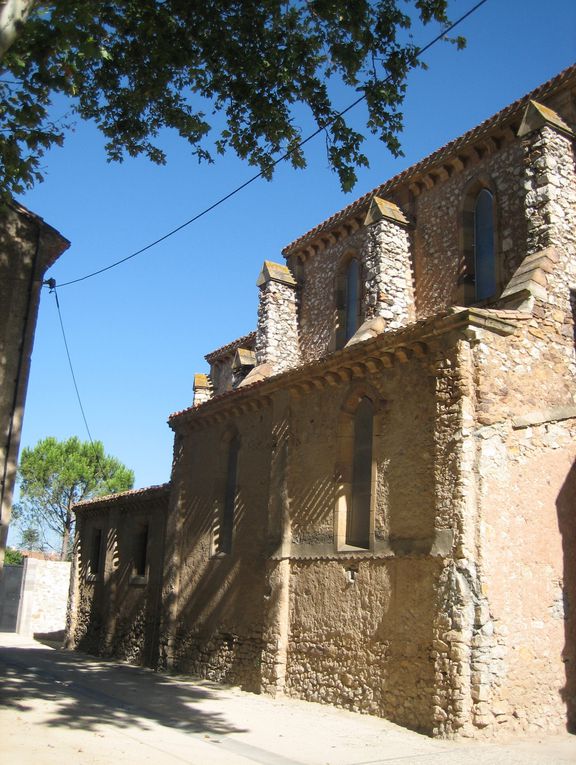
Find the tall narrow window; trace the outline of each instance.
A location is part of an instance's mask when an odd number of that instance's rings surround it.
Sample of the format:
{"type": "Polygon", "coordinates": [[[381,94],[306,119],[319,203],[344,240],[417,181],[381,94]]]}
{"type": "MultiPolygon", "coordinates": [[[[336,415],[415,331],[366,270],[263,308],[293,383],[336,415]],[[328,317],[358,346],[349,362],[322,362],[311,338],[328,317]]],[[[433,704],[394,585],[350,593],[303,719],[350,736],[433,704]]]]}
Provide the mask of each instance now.
{"type": "Polygon", "coordinates": [[[102,562],[102,529],[98,528],[93,528],[91,538],[90,555],[88,563],[88,574],[94,577],[100,574],[102,562]]]}
{"type": "Polygon", "coordinates": [[[352,477],[350,503],[346,520],[346,543],[355,547],[370,548],[370,528],[372,489],[372,460],[373,418],[374,414],[372,402],[367,398],[363,398],[358,405],[354,417],[353,454],[352,477]]]}
{"type": "Polygon", "coordinates": [[[345,340],[348,341],[355,333],[359,327],[360,323],[360,265],[358,259],[354,257],[349,261],[346,272],[345,293],[345,340]]]}
{"type": "Polygon", "coordinates": [[[475,270],[475,295],[477,300],[487,299],[495,295],[497,289],[496,264],[494,242],[494,218],[493,195],[488,189],[482,189],[476,197],[474,209],[474,248],[475,270]]]}
{"type": "Polygon", "coordinates": [[[142,524],[137,528],[133,542],[133,576],[144,577],[147,575],[147,559],[148,537],[148,524],[142,524]]]}
{"type": "Polygon", "coordinates": [[[231,440],[229,445],[225,487],[224,500],[220,526],[217,543],[217,552],[230,554],[232,548],[232,541],[234,522],[236,496],[237,486],[238,458],[240,446],[239,439],[236,434],[231,440]]]}

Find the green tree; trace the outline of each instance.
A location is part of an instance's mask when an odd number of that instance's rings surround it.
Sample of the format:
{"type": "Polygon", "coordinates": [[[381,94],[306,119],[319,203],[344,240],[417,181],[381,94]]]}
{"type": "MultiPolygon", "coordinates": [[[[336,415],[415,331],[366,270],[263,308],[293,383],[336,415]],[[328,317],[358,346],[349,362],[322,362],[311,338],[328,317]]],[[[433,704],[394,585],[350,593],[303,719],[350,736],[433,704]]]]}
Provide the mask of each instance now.
{"type": "Polygon", "coordinates": [[[83,500],[132,488],[134,480],[133,472],[112,456],[106,455],[101,442],[81,442],[76,436],[62,442],[52,437],[41,440],[34,448],[25,448],[22,452],[18,474],[20,489],[20,501],[17,506],[19,523],[24,527],[39,528],[57,534],[60,540],[60,556],[63,561],[68,555],[74,524],[73,505],[83,500]]]}
{"type": "Polygon", "coordinates": [[[106,152],[110,161],[143,154],[158,164],[166,159],[156,140],[163,127],[176,130],[200,160],[213,161],[214,156],[231,149],[271,178],[273,160],[288,150],[294,167],[306,166],[294,106],[307,106],[317,126],[325,130],[328,160],[346,191],[355,184],[355,167],[369,164],[362,148],[364,136],[351,128],[332,102],[330,80],[340,81],[366,99],[368,130],[379,137],[394,154],[399,154],[398,132],[402,125],[401,109],[407,72],[418,64],[417,51],[408,33],[414,21],[447,23],[447,0],[174,0],[2,0],[0,10],[0,187],[16,194],[42,178],[40,159],[48,148],[63,141],[67,126],[50,118],[52,101],[57,93],[69,100],[69,114],[94,121],[107,139],[106,152]]]}
{"type": "Polygon", "coordinates": [[[36,527],[29,526],[21,530],[21,540],[20,545],[23,550],[30,551],[43,551],[44,546],[40,529],[36,527]]]}
{"type": "Polygon", "coordinates": [[[22,565],[23,561],[23,554],[18,550],[11,548],[6,548],[5,552],[4,561],[4,565],[22,565]]]}

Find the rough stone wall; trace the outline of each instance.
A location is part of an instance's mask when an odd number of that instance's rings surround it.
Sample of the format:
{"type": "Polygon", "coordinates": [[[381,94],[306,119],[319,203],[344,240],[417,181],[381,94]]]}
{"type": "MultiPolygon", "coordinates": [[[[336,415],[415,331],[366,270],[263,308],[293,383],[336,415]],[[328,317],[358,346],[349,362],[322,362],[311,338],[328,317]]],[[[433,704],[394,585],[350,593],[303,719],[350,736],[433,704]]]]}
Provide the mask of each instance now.
{"type": "Polygon", "coordinates": [[[368,232],[365,262],[365,319],[380,317],[386,319],[386,329],[396,329],[407,325],[415,316],[413,281],[413,275],[411,266],[410,237],[407,227],[391,220],[385,218],[368,227],[368,232]]]}
{"type": "Polygon", "coordinates": [[[52,561],[27,558],[24,565],[23,585],[19,609],[17,629],[19,633],[31,635],[38,633],[63,633],[66,625],[66,610],[70,580],[70,563],[62,561],[52,561]]]}
{"type": "Polygon", "coordinates": [[[337,273],[343,258],[349,253],[355,253],[364,263],[367,244],[367,230],[363,228],[346,238],[317,252],[305,261],[303,267],[299,315],[300,345],[303,362],[311,361],[324,356],[335,348],[337,273]]]}
{"type": "Polygon", "coordinates": [[[400,557],[377,560],[364,559],[352,561],[345,558],[337,560],[318,560],[296,561],[292,562],[290,587],[291,615],[286,692],[307,700],[337,705],[356,711],[382,716],[412,728],[430,732],[432,725],[431,717],[434,688],[434,668],[430,657],[435,600],[435,586],[438,576],[439,562],[421,557],[400,557]]]}
{"type": "Polygon", "coordinates": [[[569,509],[576,501],[574,478],[576,420],[544,423],[538,426],[516,429],[503,422],[480,430],[480,503],[482,510],[480,565],[494,625],[499,637],[501,670],[497,683],[493,683],[485,700],[484,724],[490,725],[506,723],[506,728],[533,731],[566,727],[566,704],[574,723],[574,620],[570,613],[574,602],[575,521],[569,509]]]}
{"type": "Polygon", "coordinates": [[[295,285],[285,284],[270,279],[260,287],[258,314],[258,324],[255,348],[256,360],[258,365],[268,363],[272,365],[274,373],[280,373],[298,365],[300,361],[300,347],[298,327],[298,314],[297,291],[295,285]]]}
{"type": "Polygon", "coordinates": [[[463,204],[468,189],[474,187],[475,182],[486,182],[494,193],[496,214],[496,255],[500,265],[500,282],[502,286],[508,281],[526,254],[526,223],[524,215],[524,167],[522,146],[519,141],[507,145],[494,153],[453,174],[447,179],[416,197],[414,211],[416,222],[414,241],[416,318],[421,319],[458,302],[458,279],[463,267],[463,204]]]}
{"type": "Polygon", "coordinates": [[[112,656],[138,664],[156,666],[158,662],[158,636],[161,607],[160,601],[164,551],[165,501],[159,500],[137,506],[123,505],[120,496],[117,502],[112,501],[107,508],[83,510],[79,513],[77,538],[79,542],[78,556],[75,566],[75,582],[71,598],[74,603],[73,613],[69,615],[67,644],[94,655],[112,656]],[[146,560],[146,575],[136,576],[133,567],[135,533],[145,524],[148,529],[148,538],[146,560]],[[103,534],[102,569],[98,575],[91,575],[88,568],[93,528],[101,529],[103,534]]]}
{"type": "MultiPolygon", "coordinates": [[[[443,566],[441,556],[431,554],[436,538],[434,499],[434,379],[425,360],[416,360],[367,377],[360,383],[347,383],[292,400],[288,418],[290,435],[286,468],[289,517],[289,542],[278,555],[286,555],[289,602],[284,626],[279,618],[276,636],[278,645],[285,646],[286,660],[282,689],[291,695],[383,716],[409,726],[430,732],[433,728],[434,662],[431,655],[438,585],[443,566]],[[380,407],[375,424],[375,456],[378,476],[373,550],[354,553],[336,551],[334,529],[339,457],[339,416],[346,400],[358,386],[368,386],[380,407]]],[[[281,587],[276,583],[270,599],[281,599],[281,587]]],[[[284,561],[279,560],[274,576],[279,579],[284,561]]]]}
{"type": "Polygon", "coordinates": [[[546,126],[524,139],[526,166],[526,213],[529,221],[528,254],[553,250],[557,263],[546,279],[545,296],[535,299],[532,320],[511,339],[480,333],[475,349],[478,398],[478,500],[481,517],[478,562],[487,595],[499,652],[500,672],[484,697],[482,722],[488,730],[505,722],[507,728],[533,731],[576,724],[576,630],[572,604],[576,601],[576,523],[571,509],[576,499],[574,434],[576,429],[574,327],[576,179],[570,141],[546,126]]]}
{"type": "Polygon", "coordinates": [[[526,187],[525,212],[528,223],[528,249],[533,252],[555,245],[573,253],[576,237],[574,230],[574,218],[576,214],[576,189],[573,140],[546,125],[540,129],[529,134],[524,140],[526,179],[526,187]]]}
{"type": "Polygon", "coordinates": [[[229,439],[226,424],[185,434],[175,462],[173,477],[174,486],[173,507],[167,533],[167,566],[165,574],[163,633],[161,639],[166,663],[175,669],[217,681],[238,684],[249,690],[260,690],[260,685],[264,597],[265,593],[264,571],[269,467],[270,435],[267,413],[263,410],[235,418],[234,423],[241,444],[237,472],[237,489],[231,554],[220,553],[215,550],[214,533],[224,502],[229,439]]]}
{"type": "Polygon", "coordinates": [[[525,159],[525,184],[526,188],[525,213],[529,226],[527,243],[529,254],[551,250],[558,263],[547,279],[546,299],[537,301],[534,310],[534,321],[531,332],[538,347],[553,345],[555,351],[568,365],[568,373],[576,379],[576,370],[574,349],[576,306],[576,178],[574,142],[545,125],[541,130],[529,134],[524,141],[525,159]]]}
{"type": "Polygon", "coordinates": [[[5,545],[11,513],[13,492],[24,408],[41,288],[45,271],[70,244],[40,219],[19,206],[3,205],[0,216],[0,334],[0,429],[0,571],[3,565],[5,545]]]}

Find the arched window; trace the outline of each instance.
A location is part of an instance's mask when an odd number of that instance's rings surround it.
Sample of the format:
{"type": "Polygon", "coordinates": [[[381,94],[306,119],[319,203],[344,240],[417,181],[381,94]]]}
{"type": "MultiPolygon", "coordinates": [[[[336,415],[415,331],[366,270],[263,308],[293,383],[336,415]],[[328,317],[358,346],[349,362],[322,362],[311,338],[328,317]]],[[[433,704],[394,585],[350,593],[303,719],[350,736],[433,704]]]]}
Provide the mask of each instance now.
{"type": "Polygon", "coordinates": [[[336,342],[336,348],[342,348],[355,333],[361,324],[362,309],[361,300],[361,264],[358,258],[354,256],[347,258],[341,266],[337,277],[336,294],[337,321],[336,342]]]}
{"type": "Polygon", "coordinates": [[[360,324],[360,265],[357,258],[352,258],[349,262],[346,272],[345,299],[345,338],[347,342],[356,332],[360,324]]]}
{"type": "Polygon", "coordinates": [[[229,443],[224,492],[224,498],[216,548],[217,552],[230,554],[232,548],[232,542],[237,486],[237,478],[238,458],[240,447],[239,436],[236,434],[231,439],[229,443]]]}
{"type": "Polygon", "coordinates": [[[357,547],[366,548],[370,547],[370,532],[372,493],[372,473],[373,465],[372,452],[374,411],[372,402],[364,396],[360,401],[354,414],[352,469],[350,499],[346,521],[346,544],[357,547]]]}
{"type": "Polygon", "coordinates": [[[476,197],[474,208],[474,260],[475,282],[475,294],[476,300],[482,300],[494,296],[497,290],[497,282],[494,240],[494,203],[492,193],[484,187],[476,197]]]}

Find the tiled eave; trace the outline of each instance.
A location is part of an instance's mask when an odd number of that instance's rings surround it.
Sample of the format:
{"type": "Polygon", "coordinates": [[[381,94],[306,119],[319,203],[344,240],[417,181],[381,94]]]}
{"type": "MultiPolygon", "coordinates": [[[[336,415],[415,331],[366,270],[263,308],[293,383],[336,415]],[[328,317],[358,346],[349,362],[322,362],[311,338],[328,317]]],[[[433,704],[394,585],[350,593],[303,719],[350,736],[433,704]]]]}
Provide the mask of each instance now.
{"type": "Polygon", "coordinates": [[[467,166],[498,150],[501,146],[514,140],[525,109],[529,101],[546,99],[556,91],[570,83],[576,87],[576,65],[573,65],[469,131],[364,195],[284,248],[282,252],[285,257],[298,253],[311,253],[349,234],[361,226],[367,213],[370,202],[374,196],[385,198],[405,187],[414,195],[420,194],[424,189],[431,188],[467,166]]]}
{"type": "Polygon", "coordinates": [[[383,333],[373,338],[350,346],[321,359],[243,387],[221,394],[198,406],[185,409],[170,416],[168,422],[175,432],[209,425],[248,411],[254,411],[270,404],[272,394],[279,390],[287,390],[296,396],[305,395],[311,391],[341,384],[377,371],[391,368],[396,364],[406,363],[413,357],[424,357],[428,352],[430,343],[435,338],[453,331],[463,332],[479,328],[503,335],[513,334],[523,322],[531,318],[530,314],[514,311],[472,308],[456,308],[401,329],[383,333]]]}
{"type": "Polygon", "coordinates": [[[164,484],[102,496],[80,502],[74,505],[75,512],[90,510],[98,510],[108,507],[113,504],[118,503],[135,508],[139,506],[168,496],[170,491],[170,483],[164,483],[164,484]]]}
{"type": "Polygon", "coordinates": [[[233,355],[237,349],[241,348],[249,350],[252,350],[256,339],[256,332],[254,331],[246,335],[231,342],[224,346],[205,355],[205,359],[210,365],[217,361],[233,355]]]}

